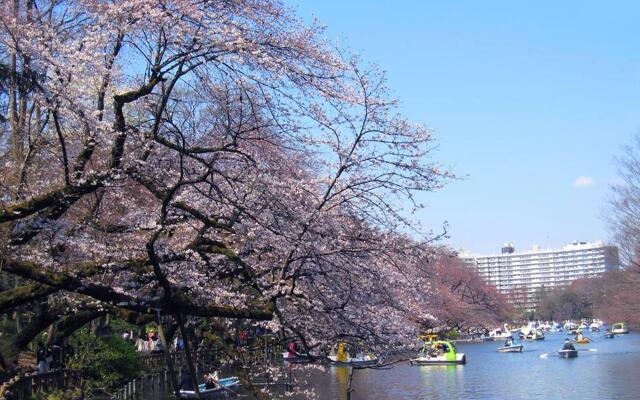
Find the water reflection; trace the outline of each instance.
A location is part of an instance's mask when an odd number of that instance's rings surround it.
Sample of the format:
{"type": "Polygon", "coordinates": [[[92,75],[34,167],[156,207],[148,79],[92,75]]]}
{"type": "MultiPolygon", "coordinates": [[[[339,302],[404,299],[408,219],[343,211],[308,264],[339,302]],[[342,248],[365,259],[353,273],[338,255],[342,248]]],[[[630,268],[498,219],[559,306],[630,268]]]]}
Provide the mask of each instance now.
{"type": "MultiPolygon", "coordinates": [[[[406,399],[485,399],[577,398],[587,400],[608,398],[625,399],[640,399],[640,335],[633,334],[606,339],[596,337],[592,345],[579,347],[597,349],[593,352],[581,352],[577,359],[558,359],[556,353],[566,336],[561,334],[549,334],[546,340],[537,342],[526,342],[523,353],[506,354],[496,352],[498,345],[494,342],[458,346],[460,351],[467,354],[468,360],[467,365],[431,366],[411,366],[407,363],[394,365],[392,369],[374,370],[357,370],[354,374],[352,400],[373,399],[385,400],[406,399]],[[548,358],[540,358],[541,353],[550,353],[548,358]]],[[[328,367],[326,372],[317,371],[305,372],[321,400],[345,400],[350,370],[345,367],[328,367]]]]}
{"type": "Polygon", "coordinates": [[[337,367],[339,366],[334,366],[332,367],[331,368],[332,374],[335,376],[339,386],[346,388],[348,387],[349,368],[343,366],[337,367]]]}

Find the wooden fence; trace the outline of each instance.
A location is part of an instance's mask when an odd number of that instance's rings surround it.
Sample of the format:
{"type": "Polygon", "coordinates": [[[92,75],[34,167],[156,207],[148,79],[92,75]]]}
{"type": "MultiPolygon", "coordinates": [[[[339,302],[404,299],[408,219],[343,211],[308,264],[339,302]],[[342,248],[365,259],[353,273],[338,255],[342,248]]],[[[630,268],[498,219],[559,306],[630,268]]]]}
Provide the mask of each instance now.
{"type": "Polygon", "coordinates": [[[79,384],[83,377],[84,372],[80,370],[58,370],[42,374],[34,373],[22,376],[14,377],[11,381],[7,382],[3,388],[1,400],[30,400],[32,396],[40,392],[53,390],[79,384]]]}
{"type": "Polygon", "coordinates": [[[129,382],[114,394],[112,398],[114,400],[130,400],[135,399],[139,400],[162,399],[166,398],[167,393],[171,390],[170,378],[169,378],[167,370],[150,373],[129,382]]]}
{"type": "MultiPolygon", "coordinates": [[[[236,361],[246,365],[254,364],[264,362],[271,362],[280,358],[283,351],[283,346],[279,344],[275,344],[263,347],[243,348],[237,349],[231,357],[223,352],[216,350],[205,350],[192,352],[192,357],[196,366],[202,366],[206,368],[214,367],[221,364],[229,363],[236,361]]],[[[144,370],[153,372],[163,369],[167,367],[167,359],[164,353],[143,355],[141,358],[144,370]]],[[[174,352],[169,354],[172,361],[176,368],[187,365],[186,352],[174,352]]]]}
{"type": "MultiPolygon", "coordinates": [[[[160,353],[143,356],[142,360],[145,370],[150,372],[127,383],[113,396],[111,400],[132,400],[159,399],[173,390],[167,367],[165,354],[160,353]]],[[[263,347],[245,348],[237,349],[232,358],[220,351],[210,350],[197,351],[192,353],[194,365],[197,373],[208,372],[219,369],[221,365],[236,362],[248,366],[280,360],[283,347],[279,344],[272,344],[263,347]]],[[[187,365],[186,355],[183,351],[170,354],[177,375],[177,381],[181,382],[181,369],[187,365]]],[[[285,382],[279,383],[266,381],[262,382],[255,382],[259,385],[268,385],[281,384],[287,387],[291,386],[291,378],[285,382]]]]}
{"type": "MultiPolygon", "coordinates": [[[[119,400],[158,399],[172,390],[171,383],[168,375],[166,354],[160,353],[141,356],[143,368],[146,373],[142,376],[132,380],[122,387],[111,399],[119,400]]],[[[83,371],[73,370],[58,370],[43,374],[35,373],[14,378],[3,386],[4,391],[0,390],[0,400],[30,400],[34,394],[43,391],[49,391],[79,384],[84,375],[83,371]]],[[[271,362],[281,359],[282,346],[278,344],[270,344],[262,347],[244,348],[237,349],[232,357],[220,351],[212,350],[197,351],[192,353],[195,368],[197,372],[207,372],[217,369],[222,365],[237,362],[247,366],[271,362]]],[[[188,365],[185,352],[176,352],[170,354],[174,366],[179,374],[182,367],[188,365]]]]}

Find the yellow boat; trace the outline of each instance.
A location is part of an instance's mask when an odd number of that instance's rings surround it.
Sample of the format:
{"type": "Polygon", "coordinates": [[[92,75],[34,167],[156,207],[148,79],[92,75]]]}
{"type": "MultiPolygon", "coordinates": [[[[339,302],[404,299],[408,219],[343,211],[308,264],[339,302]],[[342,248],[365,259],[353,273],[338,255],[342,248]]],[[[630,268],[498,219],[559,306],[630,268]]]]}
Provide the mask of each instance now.
{"type": "Polygon", "coordinates": [[[424,334],[418,336],[418,339],[423,341],[426,342],[432,342],[438,340],[439,336],[436,334],[424,334]]]}
{"type": "Polygon", "coordinates": [[[576,338],[575,343],[580,344],[587,344],[591,342],[590,339],[586,338],[578,339],[577,340],[576,338]]]}
{"type": "Polygon", "coordinates": [[[370,353],[364,353],[351,346],[344,342],[339,342],[328,357],[331,362],[340,365],[373,365],[378,363],[378,358],[374,355],[370,353]]]}

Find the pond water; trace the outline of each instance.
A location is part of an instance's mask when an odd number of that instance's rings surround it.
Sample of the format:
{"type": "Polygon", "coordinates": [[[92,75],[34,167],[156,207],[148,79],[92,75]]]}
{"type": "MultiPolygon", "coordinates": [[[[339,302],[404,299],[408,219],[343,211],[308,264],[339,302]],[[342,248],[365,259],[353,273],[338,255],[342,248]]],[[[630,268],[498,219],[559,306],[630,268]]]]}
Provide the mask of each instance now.
{"type": "MultiPolygon", "coordinates": [[[[595,341],[588,345],[577,345],[577,349],[596,349],[596,351],[581,351],[576,359],[558,359],[556,353],[567,336],[563,333],[548,333],[544,341],[524,342],[523,353],[497,353],[502,342],[489,342],[457,345],[458,351],[467,354],[467,364],[459,366],[412,366],[405,362],[383,370],[366,369],[355,371],[351,400],[370,399],[542,399],[576,398],[581,400],[598,399],[640,399],[640,334],[619,335],[612,339],[604,339],[599,333],[587,334],[595,341]],[[544,353],[549,353],[549,357],[539,357],[544,353]]],[[[309,371],[300,366],[290,366],[297,376],[307,376],[321,400],[345,399],[349,368],[328,366],[324,371],[315,370],[309,371]]]]}

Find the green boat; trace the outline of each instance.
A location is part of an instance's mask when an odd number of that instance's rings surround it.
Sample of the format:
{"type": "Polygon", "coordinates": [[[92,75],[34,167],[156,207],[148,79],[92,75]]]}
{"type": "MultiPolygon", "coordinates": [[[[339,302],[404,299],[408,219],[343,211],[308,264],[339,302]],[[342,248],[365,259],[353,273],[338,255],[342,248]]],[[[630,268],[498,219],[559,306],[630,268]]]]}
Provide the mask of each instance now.
{"type": "Polygon", "coordinates": [[[611,328],[610,332],[614,334],[628,334],[629,330],[626,324],[627,323],[620,322],[622,323],[614,323],[611,327],[611,328]]]}
{"type": "Polygon", "coordinates": [[[422,350],[418,353],[418,357],[414,358],[410,360],[411,365],[460,365],[466,363],[466,357],[464,353],[458,353],[454,345],[448,341],[437,341],[431,342],[425,344],[422,350]]]}

